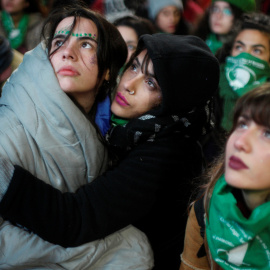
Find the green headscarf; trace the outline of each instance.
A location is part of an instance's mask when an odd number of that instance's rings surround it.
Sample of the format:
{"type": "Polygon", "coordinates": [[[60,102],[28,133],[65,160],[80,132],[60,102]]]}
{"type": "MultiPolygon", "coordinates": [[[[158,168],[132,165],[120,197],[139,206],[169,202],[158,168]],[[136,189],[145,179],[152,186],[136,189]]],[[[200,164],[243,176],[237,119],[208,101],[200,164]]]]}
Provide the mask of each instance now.
{"type": "MultiPolygon", "coordinates": [[[[237,7],[244,12],[248,12],[255,11],[256,9],[256,1],[254,0],[221,0],[223,1],[231,4],[237,7]]],[[[212,4],[213,3],[217,1],[221,1],[219,0],[212,0],[212,4]]]]}

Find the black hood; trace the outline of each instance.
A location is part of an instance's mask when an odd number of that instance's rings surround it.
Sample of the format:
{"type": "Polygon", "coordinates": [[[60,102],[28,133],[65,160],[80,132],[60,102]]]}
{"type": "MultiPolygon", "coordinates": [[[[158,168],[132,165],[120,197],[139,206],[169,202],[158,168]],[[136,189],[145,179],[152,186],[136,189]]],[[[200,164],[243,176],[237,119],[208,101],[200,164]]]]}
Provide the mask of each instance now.
{"type": "Polygon", "coordinates": [[[202,105],[213,96],[218,87],[219,79],[219,65],[218,61],[204,41],[195,36],[184,36],[161,33],[151,35],[143,35],[139,41],[138,47],[146,47],[149,55],[153,63],[155,74],[162,91],[163,98],[161,108],[155,113],[156,115],[167,114],[179,114],[193,109],[194,107],[202,105]]]}

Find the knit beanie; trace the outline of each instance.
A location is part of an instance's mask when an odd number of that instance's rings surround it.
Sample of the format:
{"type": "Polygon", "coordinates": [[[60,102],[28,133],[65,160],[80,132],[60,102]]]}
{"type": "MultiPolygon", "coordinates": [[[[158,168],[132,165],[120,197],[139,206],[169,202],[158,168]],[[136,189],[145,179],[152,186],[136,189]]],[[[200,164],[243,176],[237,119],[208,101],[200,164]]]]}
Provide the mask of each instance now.
{"type": "Polygon", "coordinates": [[[212,97],[217,90],[219,81],[219,65],[218,61],[204,41],[198,37],[190,35],[175,35],[163,33],[158,33],[151,35],[144,35],[139,39],[138,48],[146,48],[148,52],[149,56],[153,63],[155,76],[162,91],[162,103],[156,115],[167,114],[176,114],[189,111],[195,107],[203,104],[212,97]]]}
{"type": "Polygon", "coordinates": [[[10,65],[12,61],[13,55],[11,47],[9,42],[8,39],[5,38],[0,36],[0,74],[4,72],[10,65]]]}
{"type": "MultiPolygon", "coordinates": [[[[235,6],[244,12],[251,12],[256,10],[256,0],[222,0],[222,1],[227,2],[235,6]]],[[[212,4],[213,3],[217,1],[221,1],[220,0],[212,0],[212,4]]]]}
{"type": "Polygon", "coordinates": [[[150,19],[155,20],[156,17],[160,11],[162,9],[167,6],[175,6],[181,10],[182,12],[183,8],[183,4],[181,0],[148,0],[148,12],[150,19]]]}

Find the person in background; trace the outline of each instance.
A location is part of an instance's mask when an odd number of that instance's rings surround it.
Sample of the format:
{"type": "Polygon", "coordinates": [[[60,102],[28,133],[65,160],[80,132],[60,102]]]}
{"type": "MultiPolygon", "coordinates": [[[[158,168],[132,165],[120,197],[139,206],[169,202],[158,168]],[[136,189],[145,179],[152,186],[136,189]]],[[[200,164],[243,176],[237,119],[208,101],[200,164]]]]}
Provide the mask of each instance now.
{"type": "Polygon", "coordinates": [[[225,151],[206,175],[207,182],[204,187],[200,197],[192,206],[187,223],[184,250],[181,256],[181,270],[198,269],[260,269],[265,270],[269,268],[270,260],[269,256],[270,244],[269,230],[270,204],[270,132],[270,83],[264,83],[239,98],[234,109],[233,127],[228,138],[225,151]]]}
{"type": "Polygon", "coordinates": [[[150,20],[146,19],[147,18],[142,18],[135,16],[124,16],[114,21],[113,23],[117,28],[121,34],[126,43],[128,51],[128,55],[127,57],[126,64],[130,59],[131,55],[135,52],[137,47],[138,41],[140,37],[141,36],[145,34],[154,34],[156,31],[155,27],[150,20]]]}
{"type": "Polygon", "coordinates": [[[119,83],[111,108],[113,113],[112,126],[106,137],[114,166],[104,174],[98,177],[90,184],[80,188],[74,193],[63,193],[48,185],[20,167],[6,164],[9,169],[0,168],[0,193],[5,194],[0,204],[0,213],[3,218],[25,226],[48,241],[67,247],[75,246],[104,237],[130,224],[134,225],[146,234],[153,248],[155,269],[180,269],[180,254],[183,246],[185,226],[187,217],[186,212],[194,178],[202,174],[203,162],[198,138],[212,129],[211,116],[213,95],[217,90],[219,78],[219,63],[205,43],[197,37],[157,33],[157,34],[141,36],[136,51],[127,65],[119,83]],[[11,177],[13,177],[9,189],[5,192],[11,177]],[[26,198],[31,198],[31,202],[26,198]]]}
{"type": "Polygon", "coordinates": [[[2,88],[5,82],[10,76],[15,69],[19,66],[23,59],[23,54],[22,54],[15,50],[11,48],[9,41],[4,37],[0,35],[0,95],[1,97],[2,88]]]}
{"type": "Polygon", "coordinates": [[[269,27],[270,23],[270,17],[262,13],[252,13],[244,15],[242,20],[234,27],[231,37],[217,53],[217,57],[221,64],[221,71],[219,89],[219,108],[220,108],[218,125],[224,130],[229,131],[232,126],[232,111],[237,99],[244,94],[260,84],[270,80],[270,31],[269,27]]]}
{"type": "Polygon", "coordinates": [[[39,0],[18,0],[14,1],[10,0],[1,0],[0,11],[0,35],[4,36],[9,39],[12,48],[15,49],[23,54],[28,51],[33,49],[40,42],[41,32],[42,26],[44,21],[44,17],[42,9],[39,0]]]}
{"type": "MultiPolygon", "coordinates": [[[[44,182],[64,192],[73,192],[83,184],[90,183],[99,175],[107,169],[108,161],[107,150],[99,128],[94,121],[98,102],[103,100],[115,86],[119,70],[125,62],[127,54],[126,45],[118,30],[102,16],[77,3],[57,8],[49,15],[43,28],[43,41],[34,49],[24,55],[23,61],[4,86],[0,103],[0,153],[14,164],[19,164],[37,176],[43,178],[44,182]]],[[[153,253],[145,234],[133,226],[128,224],[119,231],[115,231],[106,237],[98,238],[92,242],[87,242],[75,248],[66,248],[48,243],[36,235],[3,219],[0,226],[0,269],[54,269],[58,268],[69,269],[150,269],[153,264],[153,253]]],[[[50,205],[51,211],[54,211],[54,206],[50,205]]]]}
{"type": "Polygon", "coordinates": [[[234,106],[238,98],[260,84],[269,80],[270,76],[270,31],[268,25],[270,25],[270,17],[262,13],[250,13],[243,15],[242,19],[237,22],[233,28],[230,36],[227,41],[216,53],[216,55],[220,63],[220,77],[219,90],[216,97],[215,122],[215,129],[204,138],[203,147],[207,159],[211,162],[222,150],[226,140],[227,132],[232,128],[232,114],[234,106]]]}
{"type": "Polygon", "coordinates": [[[202,19],[198,24],[198,27],[192,33],[206,41],[212,52],[215,53],[226,41],[230,35],[233,26],[242,16],[243,12],[251,12],[256,10],[256,4],[255,0],[244,0],[246,1],[238,0],[224,0],[220,1],[216,0],[213,0],[210,6],[205,13],[202,19]]]}
{"type": "Polygon", "coordinates": [[[166,33],[174,34],[178,34],[185,35],[189,33],[188,27],[182,16],[183,10],[183,4],[181,0],[148,0],[148,17],[152,20],[158,31],[166,33]]]}

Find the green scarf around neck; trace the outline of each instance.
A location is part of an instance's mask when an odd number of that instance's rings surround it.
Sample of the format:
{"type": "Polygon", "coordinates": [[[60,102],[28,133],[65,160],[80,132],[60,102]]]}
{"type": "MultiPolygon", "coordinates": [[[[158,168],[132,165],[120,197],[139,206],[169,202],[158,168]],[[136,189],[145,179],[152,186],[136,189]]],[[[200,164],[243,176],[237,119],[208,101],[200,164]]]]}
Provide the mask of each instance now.
{"type": "Polygon", "coordinates": [[[111,116],[111,124],[114,128],[114,126],[118,126],[118,125],[122,126],[128,123],[129,121],[129,120],[121,118],[113,114],[111,116]]]}
{"type": "Polygon", "coordinates": [[[222,47],[223,43],[222,42],[218,40],[216,34],[212,33],[210,33],[207,37],[205,43],[206,41],[206,43],[209,47],[213,54],[215,54],[218,49],[222,47]]]}
{"type": "Polygon", "coordinates": [[[8,38],[11,44],[11,46],[13,49],[17,49],[18,48],[23,44],[27,30],[29,20],[29,16],[28,14],[24,14],[21,19],[19,23],[18,28],[15,28],[12,18],[7,12],[3,11],[2,12],[2,19],[3,25],[5,30],[8,35],[8,38]]]}
{"type": "Polygon", "coordinates": [[[237,205],[237,201],[231,192],[233,188],[226,184],[226,181],[223,175],[217,182],[214,188],[209,207],[209,220],[206,218],[206,232],[207,240],[212,258],[214,259],[216,263],[226,270],[230,269],[255,270],[261,269],[262,270],[270,269],[270,202],[267,202],[254,209],[248,219],[243,216],[237,205]]]}
{"type": "Polygon", "coordinates": [[[227,57],[225,63],[220,65],[220,71],[219,94],[223,102],[223,116],[221,120],[221,126],[227,131],[231,129],[232,125],[232,112],[235,104],[238,98],[251,90],[257,86],[267,81],[270,77],[270,67],[267,62],[262,60],[247,53],[242,53],[235,57],[227,57]]]}

